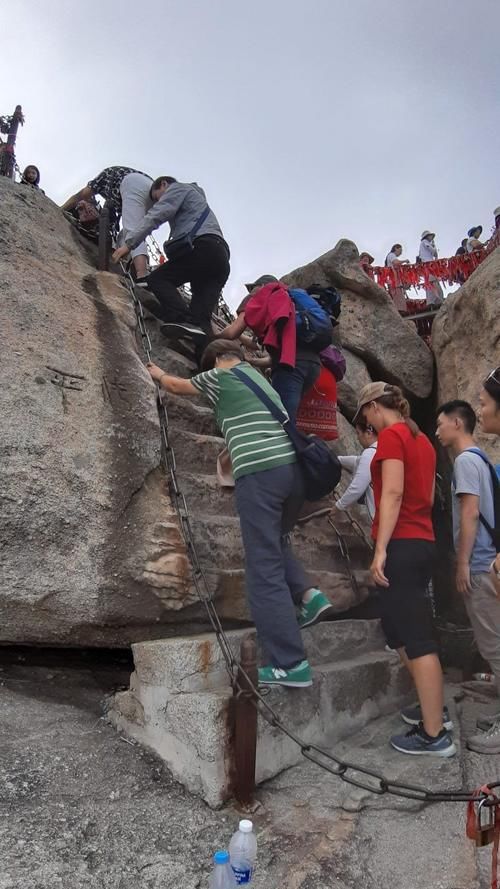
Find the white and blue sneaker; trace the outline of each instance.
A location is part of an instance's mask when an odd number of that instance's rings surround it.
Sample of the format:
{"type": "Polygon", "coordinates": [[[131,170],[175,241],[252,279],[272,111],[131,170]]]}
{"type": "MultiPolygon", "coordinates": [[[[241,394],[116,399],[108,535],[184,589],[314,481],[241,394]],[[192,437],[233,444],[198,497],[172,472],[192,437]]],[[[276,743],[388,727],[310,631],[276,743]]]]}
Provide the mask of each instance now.
{"type": "Polygon", "coordinates": [[[424,729],[422,722],[418,726],[414,726],[406,735],[395,735],[389,740],[392,747],[402,753],[412,755],[429,755],[439,757],[450,757],[456,754],[457,750],[451,735],[444,727],[436,737],[429,736],[424,729]]]}

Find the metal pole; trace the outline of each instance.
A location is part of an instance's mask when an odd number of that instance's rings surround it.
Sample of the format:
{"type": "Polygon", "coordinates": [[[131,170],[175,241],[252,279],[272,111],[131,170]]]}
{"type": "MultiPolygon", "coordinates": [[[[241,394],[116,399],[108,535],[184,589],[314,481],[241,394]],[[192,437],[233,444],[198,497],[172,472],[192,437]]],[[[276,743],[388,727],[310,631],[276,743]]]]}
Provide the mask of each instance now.
{"type": "Polygon", "coordinates": [[[242,669],[256,688],[258,684],[257,651],[255,635],[249,633],[242,639],[240,651],[240,662],[242,670],[238,669],[237,680],[234,690],[234,771],[233,792],[238,803],[245,808],[250,808],[254,800],[257,734],[257,709],[253,700],[253,693],[247,679],[243,674],[242,669]]]}
{"type": "Polygon", "coordinates": [[[23,124],[24,120],[21,106],[17,105],[11,119],[9,130],[7,136],[7,142],[3,147],[0,156],[0,174],[10,178],[14,178],[15,160],[15,145],[18,128],[20,123],[23,124]]]}
{"type": "Polygon", "coordinates": [[[98,269],[101,271],[109,271],[110,248],[111,244],[110,231],[110,215],[109,208],[105,204],[100,213],[99,220],[98,255],[98,269]]]}

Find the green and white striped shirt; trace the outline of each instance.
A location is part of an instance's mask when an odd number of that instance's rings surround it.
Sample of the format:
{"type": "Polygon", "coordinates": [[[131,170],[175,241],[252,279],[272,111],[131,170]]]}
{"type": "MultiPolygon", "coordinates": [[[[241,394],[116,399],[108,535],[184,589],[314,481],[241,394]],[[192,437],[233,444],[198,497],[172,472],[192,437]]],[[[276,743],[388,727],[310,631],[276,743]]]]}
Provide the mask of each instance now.
{"type": "MultiPolygon", "coordinates": [[[[193,377],[192,384],[206,395],[214,409],[215,415],[229,451],[235,480],[242,476],[296,462],[296,454],[289,438],[278,421],[274,419],[261,401],[228,369],[216,368],[193,377]]],[[[284,411],[284,407],[277,393],[258,371],[244,361],[237,366],[262,388],[275,404],[284,411]]]]}

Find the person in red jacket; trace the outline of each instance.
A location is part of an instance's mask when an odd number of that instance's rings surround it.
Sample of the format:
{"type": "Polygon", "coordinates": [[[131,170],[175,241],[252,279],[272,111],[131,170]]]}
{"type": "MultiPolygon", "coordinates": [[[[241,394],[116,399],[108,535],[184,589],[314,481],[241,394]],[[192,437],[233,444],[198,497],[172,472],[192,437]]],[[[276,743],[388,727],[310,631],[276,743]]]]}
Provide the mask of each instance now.
{"type": "Polygon", "coordinates": [[[373,382],[361,389],[354,422],[361,417],[377,431],[378,437],[377,451],[370,464],[376,509],[372,530],[375,547],[371,573],[380,593],[383,626],[390,647],[398,650],[400,657],[414,680],[419,701],[417,705],[403,710],[400,716],[413,728],[406,734],[392,736],[390,743],[396,750],[407,754],[429,754],[442,757],[453,756],[457,751],[450,732],[452,727],[447,710],[443,706],[443,677],[433,630],[432,611],[428,591],[434,556],[434,534],[431,515],[434,498],[436,457],[433,446],[410,417],[409,405],[400,388],[381,382],[373,382]]]}

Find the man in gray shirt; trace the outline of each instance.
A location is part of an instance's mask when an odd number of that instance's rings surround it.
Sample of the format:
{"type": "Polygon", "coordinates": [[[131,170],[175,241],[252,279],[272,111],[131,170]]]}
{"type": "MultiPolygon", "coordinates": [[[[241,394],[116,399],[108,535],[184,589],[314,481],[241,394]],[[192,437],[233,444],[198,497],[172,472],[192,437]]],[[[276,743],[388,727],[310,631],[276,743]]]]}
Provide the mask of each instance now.
{"type": "MultiPolygon", "coordinates": [[[[442,405],[438,411],[436,435],[443,446],[450,449],[455,456],[452,485],[452,510],[454,541],[457,556],[456,575],[457,590],[462,593],[480,654],[488,661],[495,676],[497,687],[500,692],[500,604],[489,569],[496,556],[496,550],[489,532],[483,523],[483,519],[493,528],[495,523],[494,512],[493,486],[486,455],[477,448],[473,436],[476,420],[472,407],[465,401],[455,400],[442,405]]],[[[478,718],[477,726],[484,731],[467,740],[468,747],[478,753],[493,754],[500,753],[500,712],[478,718]]]]}
{"type": "Polygon", "coordinates": [[[208,205],[204,190],[195,183],[182,183],[170,176],[161,176],[153,182],[150,192],[153,205],[136,229],[127,233],[124,246],[114,252],[113,258],[115,262],[122,258],[149,234],[165,222],[170,223],[170,244],[190,234],[192,238],[192,249],[171,258],[148,276],[138,280],[138,285],[144,285],[156,295],[160,305],[159,309],[150,308],[163,322],[179,322],[168,323],[165,332],[174,336],[190,336],[202,345],[211,332],[211,316],[217,304],[220,293],[229,276],[229,249],[215,215],[208,205]],[[189,316],[177,288],[186,283],[190,283],[192,296],[189,316]]]}

